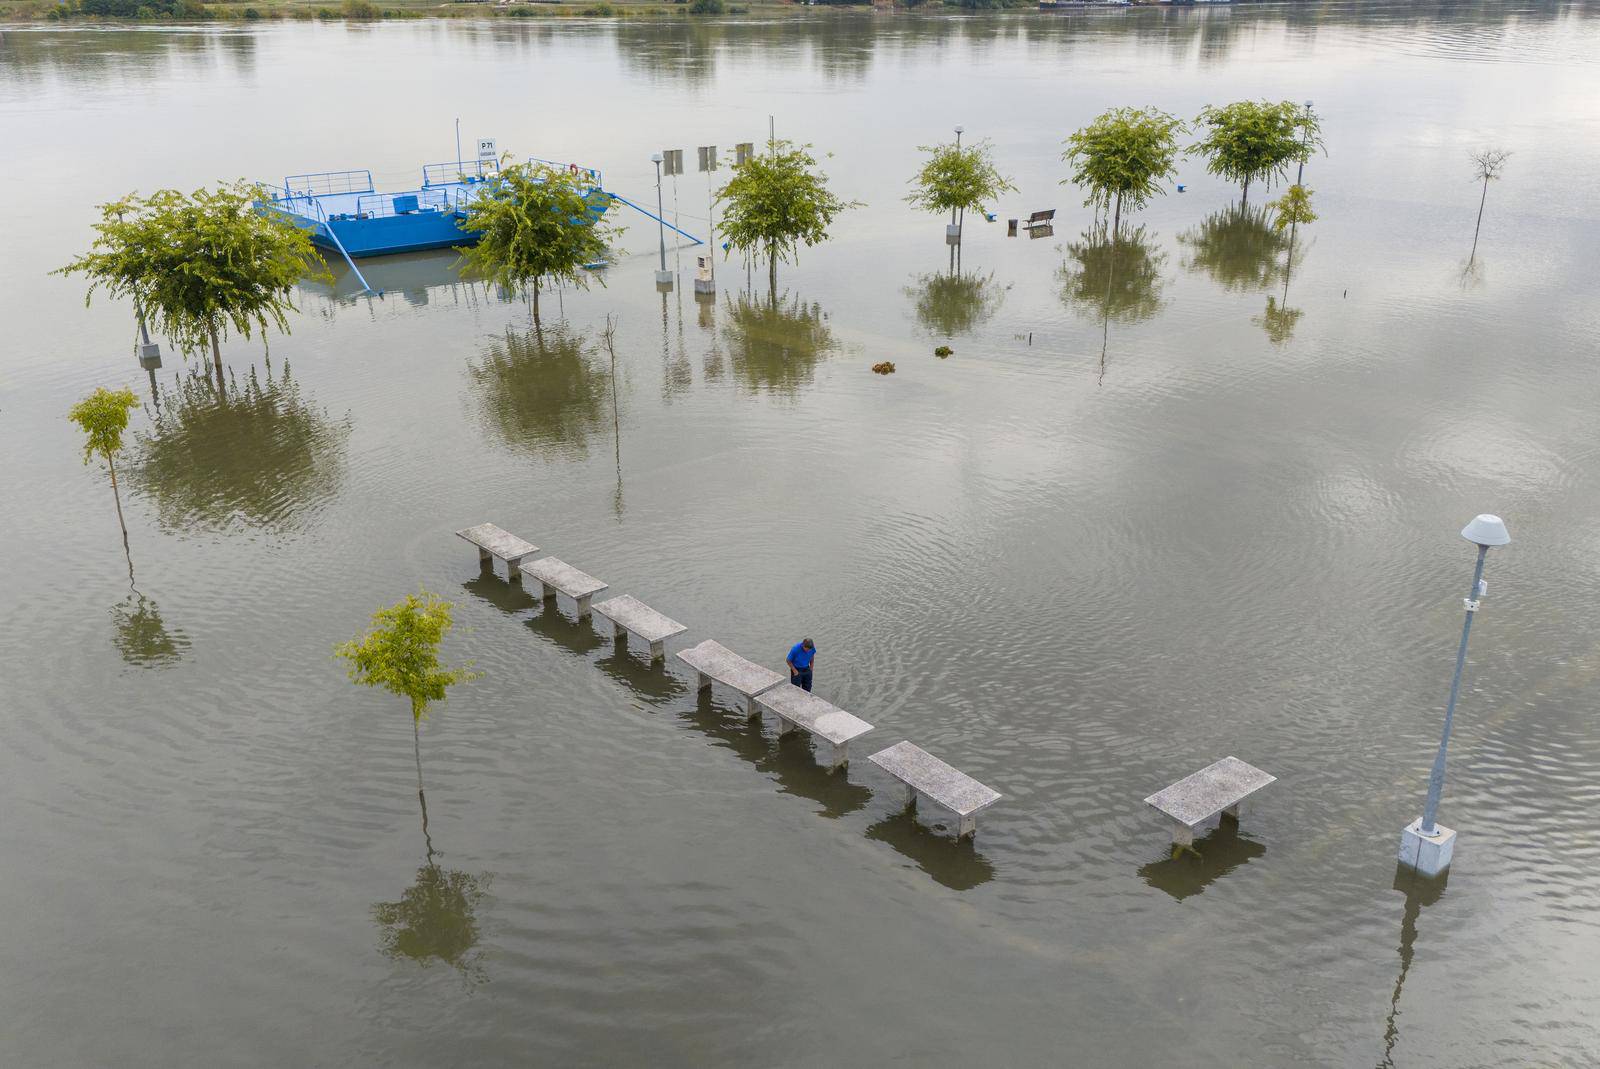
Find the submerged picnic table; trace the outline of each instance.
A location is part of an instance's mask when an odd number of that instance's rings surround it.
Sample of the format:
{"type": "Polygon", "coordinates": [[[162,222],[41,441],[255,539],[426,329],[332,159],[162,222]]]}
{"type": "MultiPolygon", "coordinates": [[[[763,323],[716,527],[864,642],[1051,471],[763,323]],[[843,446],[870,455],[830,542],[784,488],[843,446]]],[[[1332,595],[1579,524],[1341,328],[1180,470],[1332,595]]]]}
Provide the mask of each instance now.
{"type": "Polygon", "coordinates": [[[571,598],[577,603],[577,615],[580,620],[589,615],[591,598],[594,594],[607,589],[609,585],[553,557],[548,557],[520,565],[522,574],[535,585],[535,595],[542,601],[556,591],[571,598]]]}
{"type": "Polygon", "coordinates": [[[850,741],[872,730],[872,726],[849,713],[797,686],[777,686],[764,691],[756,700],[761,707],[772,713],[779,721],[778,736],[801,727],[814,736],[831,744],[830,769],[836,769],[848,762],[848,746],[850,741]]]}
{"type": "Polygon", "coordinates": [[[786,681],[784,677],[776,672],[754,663],[728,649],[714,640],[708,639],[686,650],[679,651],[675,656],[697,671],[697,690],[707,690],[714,681],[734,689],[745,697],[747,718],[760,714],[754,700],[757,696],[786,681]]]}
{"type": "Polygon", "coordinates": [[[652,662],[664,657],[664,641],[687,630],[686,626],[649,607],[631,595],[623,595],[593,605],[594,613],[612,622],[615,638],[621,642],[631,633],[648,644],[652,662]]]}
{"type": "Polygon", "coordinates": [[[1257,791],[1276,781],[1275,777],[1233,756],[1228,756],[1146,798],[1145,802],[1166,815],[1172,823],[1172,841],[1175,847],[1192,848],[1195,828],[1226,812],[1237,820],[1242,816],[1245,801],[1257,791]]]}
{"type": "Polygon", "coordinates": [[[478,546],[480,564],[492,570],[492,559],[499,558],[507,564],[508,578],[513,582],[519,580],[519,566],[522,560],[532,556],[539,551],[538,547],[490,523],[483,523],[455,532],[458,536],[478,546]]]}
{"type": "Polygon", "coordinates": [[[907,789],[906,806],[914,809],[920,792],[940,805],[953,811],[958,817],[958,838],[975,836],[976,814],[1001,798],[1000,794],[935,757],[908,741],[901,742],[869,756],[869,760],[903,783],[907,789]]]}

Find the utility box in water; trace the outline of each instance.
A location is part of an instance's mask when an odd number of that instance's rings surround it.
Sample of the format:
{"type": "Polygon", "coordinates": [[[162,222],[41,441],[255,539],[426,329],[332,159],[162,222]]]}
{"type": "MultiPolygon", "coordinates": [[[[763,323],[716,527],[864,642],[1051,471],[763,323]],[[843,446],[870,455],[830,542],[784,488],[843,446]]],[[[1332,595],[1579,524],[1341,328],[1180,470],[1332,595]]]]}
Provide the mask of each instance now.
{"type": "Polygon", "coordinates": [[[697,272],[694,284],[694,291],[697,296],[713,296],[715,292],[715,282],[711,260],[710,256],[699,256],[697,260],[697,272]]]}
{"type": "Polygon", "coordinates": [[[153,371],[163,367],[158,343],[144,343],[139,346],[138,358],[141,369],[153,371]]]}

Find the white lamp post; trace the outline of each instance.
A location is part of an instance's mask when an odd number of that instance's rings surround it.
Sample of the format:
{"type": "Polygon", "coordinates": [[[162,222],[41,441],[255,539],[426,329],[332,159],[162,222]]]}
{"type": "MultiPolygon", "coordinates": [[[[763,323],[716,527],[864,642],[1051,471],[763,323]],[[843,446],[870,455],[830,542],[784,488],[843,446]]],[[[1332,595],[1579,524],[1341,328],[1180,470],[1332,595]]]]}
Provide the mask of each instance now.
{"type": "MultiPolygon", "coordinates": [[[[1303,186],[1303,174],[1305,161],[1303,157],[1299,163],[1296,184],[1303,186]]],[[[1307,121],[1311,117],[1313,102],[1309,100],[1304,102],[1307,121]]],[[[1307,137],[1310,131],[1307,130],[1307,137]]]]}
{"type": "Polygon", "coordinates": [[[1398,856],[1399,861],[1426,876],[1436,876],[1448,868],[1452,860],[1455,831],[1436,823],[1436,814],[1443,787],[1448,746],[1472,622],[1488,587],[1482,576],[1489,547],[1509,544],[1510,537],[1500,517],[1482,513],[1461,530],[1462,537],[1478,546],[1474,577],[1468,597],[1464,599],[1466,613],[1438,751],[1431,771],[1429,787],[1423,815],[1403,829],[1398,856]]]}
{"type": "Polygon", "coordinates": [[[670,288],[674,280],[673,274],[666,269],[665,258],[664,219],[664,209],[661,180],[661,167],[664,157],[661,152],[652,154],[651,159],[656,169],[658,204],[657,218],[658,224],[659,256],[659,268],[656,274],[656,286],[670,288]]]}
{"type": "MultiPolygon", "coordinates": [[[[954,244],[959,240],[961,233],[961,224],[958,220],[957,209],[953,206],[951,221],[947,228],[947,243],[954,244]]],[[[965,128],[959,125],[954,128],[955,135],[955,147],[959,153],[962,134],[965,128]]]]}

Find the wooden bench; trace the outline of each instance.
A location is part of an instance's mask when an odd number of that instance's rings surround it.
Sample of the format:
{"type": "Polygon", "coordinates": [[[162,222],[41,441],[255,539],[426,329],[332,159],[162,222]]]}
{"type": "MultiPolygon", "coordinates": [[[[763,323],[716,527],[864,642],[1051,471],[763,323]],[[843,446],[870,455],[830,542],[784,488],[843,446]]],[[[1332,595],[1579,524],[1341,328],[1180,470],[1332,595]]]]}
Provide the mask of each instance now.
{"type": "Polygon", "coordinates": [[[1192,850],[1196,828],[1225,813],[1237,820],[1242,816],[1245,802],[1251,795],[1275,781],[1275,777],[1231,755],[1146,798],[1146,802],[1169,818],[1172,824],[1172,840],[1175,850],[1187,848],[1192,850]]]}
{"type": "Polygon", "coordinates": [[[514,582],[519,579],[519,566],[522,560],[537,553],[539,548],[489,522],[455,532],[458,536],[478,546],[480,565],[492,571],[492,559],[498,558],[506,563],[509,580],[514,582]]]}
{"type": "Polygon", "coordinates": [[[557,591],[571,598],[577,603],[577,616],[581,620],[589,616],[591,598],[596,593],[606,590],[608,585],[553,557],[546,557],[520,566],[523,576],[534,585],[532,592],[541,602],[557,591]]]}
{"type": "Polygon", "coordinates": [[[780,736],[799,727],[832,745],[829,768],[835,770],[848,763],[848,745],[850,741],[872,730],[873,726],[796,685],[772,687],[760,695],[756,702],[778,719],[780,736]]]}
{"type": "Polygon", "coordinates": [[[593,606],[594,613],[610,621],[617,641],[624,642],[630,633],[649,645],[651,662],[664,658],[664,640],[687,631],[687,627],[647,606],[629,594],[604,601],[593,606]]]}
{"type": "Polygon", "coordinates": [[[906,807],[915,808],[919,792],[938,804],[953,811],[958,817],[958,838],[973,836],[976,830],[976,814],[1002,797],[999,793],[955,769],[908,741],[901,742],[869,756],[869,760],[906,786],[906,807]]]}
{"type": "Polygon", "coordinates": [[[1024,224],[1024,228],[1030,229],[1035,227],[1050,226],[1054,221],[1055,209],[1032,212],[1024,224]]]}
{"type": "Polygon", "coordinates": [[[689,649],[677,652],[676,656],[697,672],[697,691],[707,690],[714,681],[734,689],[745,697],[747,718],[758,716],[760,711],[755,702],[755,697],[787,681],[783,675],[752,662],[734,653],[714,640],[708,639],[689,649]]]}

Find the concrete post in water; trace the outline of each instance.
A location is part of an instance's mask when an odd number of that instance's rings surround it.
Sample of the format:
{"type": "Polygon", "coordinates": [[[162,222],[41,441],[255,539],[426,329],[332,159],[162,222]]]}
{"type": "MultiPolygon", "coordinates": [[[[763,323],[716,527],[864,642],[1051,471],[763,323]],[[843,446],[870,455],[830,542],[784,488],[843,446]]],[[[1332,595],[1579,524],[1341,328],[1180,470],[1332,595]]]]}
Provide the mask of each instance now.
{"type": "Polygon", "coordinates": [[[1465,617],[1439,746],[1433,766],[1423,815],[1403,829],[1398,855],[1401,864],[1414,868],[1425,876],[1435,876],[1446,870],[1452,862],[1455,831],[1436,823],[1436,814],[1443,787],[1448,746],[1473,619],[1487,590],[1483,577],[1486,555],[1489,547],[1509,544],[1510,538],[1503,521],[1493,514],[1480,514],[1461,531],[1462,537],[1478,546],[1474,576],[1468,597],[1464,599],[1465,617]]]}

